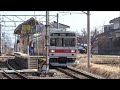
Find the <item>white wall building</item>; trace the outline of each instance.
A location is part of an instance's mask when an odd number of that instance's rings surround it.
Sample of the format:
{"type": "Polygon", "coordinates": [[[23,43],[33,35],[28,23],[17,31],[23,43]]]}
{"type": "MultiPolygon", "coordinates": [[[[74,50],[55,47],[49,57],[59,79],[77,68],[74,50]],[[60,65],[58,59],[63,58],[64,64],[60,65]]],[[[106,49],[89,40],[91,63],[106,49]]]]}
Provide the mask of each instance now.
{"type": "Polygon", "coordinates": [[[108,23],[113,24],[113,29],[117,29],[120,28],[120,17],[116,18],[115,18],[109,21],[111,22],[108,23]]]}
{"type": "Polygon", "coordinates": [[[116,18],[115,18],[111,20],[110,20],[109,24],[110,23],[109,25],[104,25],[104,32],[111,30],[113,30],[120,29],[120,17],[116,18]]]}

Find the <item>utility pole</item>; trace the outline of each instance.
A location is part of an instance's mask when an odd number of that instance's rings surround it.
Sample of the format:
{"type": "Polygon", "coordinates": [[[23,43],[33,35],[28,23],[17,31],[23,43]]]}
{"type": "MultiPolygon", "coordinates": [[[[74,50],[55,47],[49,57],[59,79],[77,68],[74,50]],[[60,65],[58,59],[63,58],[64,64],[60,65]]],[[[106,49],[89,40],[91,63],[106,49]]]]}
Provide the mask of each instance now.
{"type": "Polygon", "coordinates": [[[119,29],[120,27],[120,10],[119,12],[119,29]]]}
{"type": "Polygon", "coordinates": [[[1,11],[0,14],[0,57],[2,53],[2,44],[1,33],[1,20],[2,22],[1,17],[1,11]]]}
{"type": "Polygon", "coordinates": [[[59,29],[59,14],[57,12],[57,29],[59,29]]]}
{"type": "Polygon", "coordinates": [[[16,34],[15,35],[15,52],[17,52],[17,45],[16,34]]]}
{"type": "Polygon", "coordinates": [[[2,22],[1,17],[1,11],[0,13],[0,55],[1,57],[2,49],[2,44],[1,33],[1,20],[2,22]]]}
{"type": "Polygon", "coordinates": [[[88,69],[90,67],[90,63],[91,51],[91,42],[90,29],[90,11],[87,11],[87,34],[88,32],[87,39],[87,56],[88,64],[87,62],[88,69]]]}
{"type": "Polygon", "coordinates": [[[2,33],[2,40],[1,47],[2,45],[1,50],[2,48],[1,53],[5,53],[5,33],[6,32],[2,33]]]}
{"type": "Polygon", "coordinates": [[[1,46],[2,48],[1,40],[2,42],[1,35],[1,19],[0,22],[0,57],[1,55],[1,49],[2,51],[1,46]]]}
{"type": "Polygon", "coordinates": [[[46,11],[46,62],[47,60],[46,73],[50,72],[49,71],[49,63],[48,50],[48,45],[49,47],[48,40],[48,33],[49,21],[49,11],[46,11]]]}

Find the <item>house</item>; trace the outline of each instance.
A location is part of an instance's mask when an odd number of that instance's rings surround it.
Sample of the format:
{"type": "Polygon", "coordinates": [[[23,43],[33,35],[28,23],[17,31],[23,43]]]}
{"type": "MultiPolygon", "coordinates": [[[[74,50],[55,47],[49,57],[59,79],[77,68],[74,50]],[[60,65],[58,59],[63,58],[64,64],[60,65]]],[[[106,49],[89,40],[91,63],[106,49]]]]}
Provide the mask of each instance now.
{"type": "MultiPolygon", "coordinates": [[[[58,25],[59,29],[66,30],[68,29],[66,28],[70,28],[70,26],[63,24],[59,23],[58,25]]],[[[58,22],[54,21],[52,23],[51,21],[50,28],[50,29],[57,28],[57,23],[58,22]]]]}
{"type": "Polygon", "coordinates": [[[27,53],[27,47],[29,44],[29,37],[30,35],[35,33],[34,29],[33,31],[32,28],[34,25],[38,25],[38,21],[36,20],[32,17],[33,18],[31,18],[26,21],[22,23],[14,30],[14,34],[18,35],[17,36],[17,40],[18,39],[21,46],[20,52],[27,53]],[[23,26],[27,26],[27,27],[23,29],[23,26]],[[29,30],[27,30],[28,28],[29,26],[29,30]]]}
{"type": "MultiPolygon", "coordinates": [[[[32,28],[34,32],[35,31],[37,30],[37,32],[47,31],[46,30],[46,28],[44,24],[40,23],[38,25],[34,25],[32,28]]],[[[57,28],[57,23],[58,22],[54,21],[50,23],[49,29],[52,30],[57,28]]],[[[64,30],[68,30],[66,29],[71,27],[70,26],[63,24],[59,23],[59,25],[58,23],[59,29],[64,30]]]]}
{"type": "Polygon", "coordinates": [[[108,25],[104,25],[104,32],[106,32],[112,29],[113,29],[114,25],[112,24],[108,25]]]}
{"type": "Polygon", "coordinates": [[[108,23],[113,24],[113,29],[117,29],[120,28],[120,17],[116,18],[115,18],[109,21],[111,22],[108,23]]]}
{"type": "Polygon", "coordinates": [[[94,51],[95,47],[97,51],[98,49],[97,53],[98,52],[97,54],[105,54],[116,55],[120,55],[120,17],[116,18],[115,18],[111,20],[110,20],[109,24],[110,23],[109,25],[104,25],[104,33],[102,33],[96,36],[96,39],[98,40],[95,41],[93,46],[95,46],[93,49],[94,51]]]}

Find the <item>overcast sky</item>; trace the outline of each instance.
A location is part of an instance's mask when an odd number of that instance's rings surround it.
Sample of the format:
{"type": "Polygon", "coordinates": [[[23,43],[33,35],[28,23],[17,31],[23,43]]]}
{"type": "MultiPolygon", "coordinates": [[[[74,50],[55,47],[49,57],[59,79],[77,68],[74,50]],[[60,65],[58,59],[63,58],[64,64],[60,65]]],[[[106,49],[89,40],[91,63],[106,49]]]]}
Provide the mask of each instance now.
{"type": "MultiPolygon", "coordinates": [[[[70,29],[68,30],[75,31],[77,30],[79,32],[82,30],[80,29],[87,28],[87,18],[86,14],[79,14],[83,12],[80,11],[64,11],[67,12],[68,13],[62,13],[63,11],[50,11],[50,15],[57,15],[55,14],[59,13],[59,23],[66,24],[64,25],[69,25],[70,27],[70,29]],[[72,13],[70,14],[69,12],[70,12],[72,13]]],[[[95,28],[95,27],[99,28],[104,25],[109,24],[109,22],[110,20],[120,16],[120,11],[90,11],[90,26],[91,30],[95,28]]],[[[22,15],[27,14],[25,15],[33,14],[34,16],[34,12],[33,11],[29,12],[31,11],[1,11],[1,14],[4,15],[22,15]]],[[[14,38],[13,34],[14,28],[4,28],[7,30],[4,30],[7,33],[5,34],[9,34],[13,41],[14,43],[14,38]]],[[[36,16],[36,14],[39,15],[45,15],[45,12],[41,11],[43,12],[39,11],[40,12],[36,11],[35,14],[36,16]]],[[[26,20],[30,18],[31,17],[19,17],[22,18],[24,20],[26,20]]],[[[13,27],[14,23],[4,23],[7,25],[12,25],[13,27]]],[[[56,18],[55,18],[51,20],[49,20],[51,21],[49,22],[56,21],[56,18]]],[[[41,18],[43,17],[36,17],[38,21],[41,18]]],[[[14,21],[15,20],[19,20],[18,18],[14,18],[14,21]]],[[[44,18],[42,19],[41,20],[41,21],[45,21],[45,18],[44,18]]],[[[10,19],[5,18],[4,19],[8,21],[10,19]]],[[[16,25],[18,25],[21,23],[16,23],[16,25]]],[[[50,16],[50,19],[54,17],[50,16]]],[[[12,19],[13,19],[13,17],[8,17],[12,19]]],[[[2,24],[4,24],[3,22],[2,24]]],[[[2,31],[3,33],[3,29],[2,31]]]]}

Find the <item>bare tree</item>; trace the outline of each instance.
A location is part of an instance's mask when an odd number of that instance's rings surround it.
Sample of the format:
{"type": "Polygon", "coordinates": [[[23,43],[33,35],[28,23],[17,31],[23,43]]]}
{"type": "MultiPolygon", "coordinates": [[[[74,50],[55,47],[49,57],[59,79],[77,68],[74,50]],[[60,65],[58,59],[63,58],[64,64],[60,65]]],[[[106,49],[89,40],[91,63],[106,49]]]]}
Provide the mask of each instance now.
{"type": "Polygon", "coordinates": [[[92,50],[92,49],[104,42],[105,42],[108,35],[108,33],[100,32],[104,30],[99,29],[101,30],[99,30],[98,28],[96,28],[90,33],[92,33],[91,36],[92,34],[91,39],[91,52],[92,50]]]}
{"type": "Polygon", "coordinates": [[[81,44],[82,38],[82,37],[81,33],[76,30],[77,39],[77,43],[81,44]]]}
{"type": "Polygon", "coordinates": [[[84,27],[81,31],[82,41],[83,47],[86,42],[87,44],[87,31],[84,27]]]}
{"type": "Polygon", "coordinates": [[[95,42],[96,38],[96,37],[99,33],[98,28],[95,27],[94,30],[91,31],[91,45],[95,42]]]}
{"type": "MultiPolygon", "coordinates": [[[[105,34],[105,33],[100,32],[104,30],[98,29],[100,28],[95,27],[92,31],[91,29],[91,50],[95,47],[101,43],[105,40],[105,36],[104,38],[105,34]],[[102,38],[102,36],[103,36],[103,37],[102,38]]],[[[81,31],[81,33],[77,32],[76,31],[78,38],[77,36],[78,43],[83,44],[83,45],[87,43],[87,31],[84,27],[81,31]]]]}

